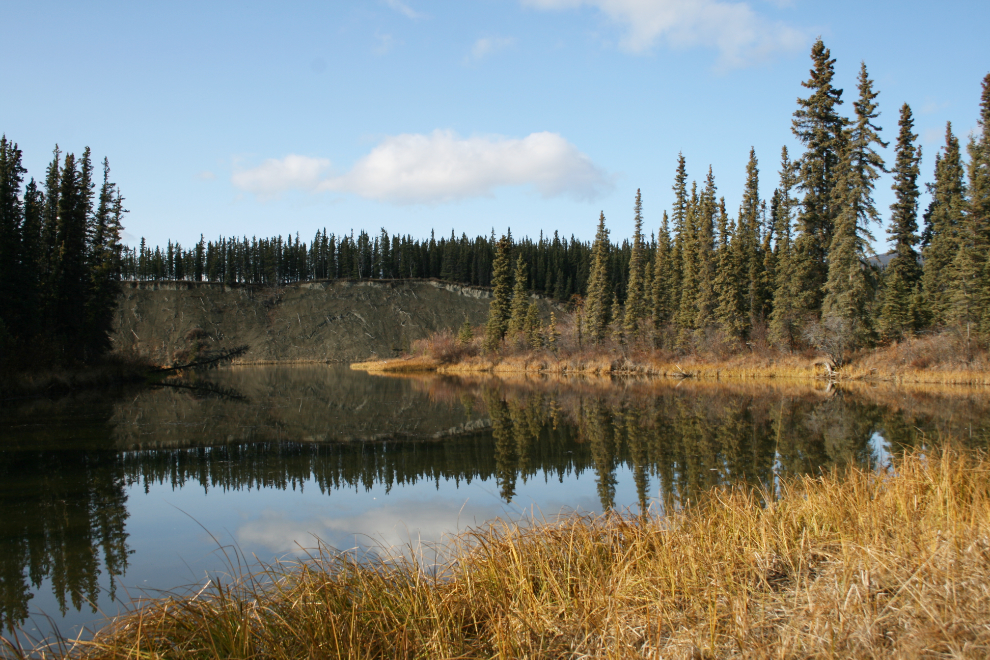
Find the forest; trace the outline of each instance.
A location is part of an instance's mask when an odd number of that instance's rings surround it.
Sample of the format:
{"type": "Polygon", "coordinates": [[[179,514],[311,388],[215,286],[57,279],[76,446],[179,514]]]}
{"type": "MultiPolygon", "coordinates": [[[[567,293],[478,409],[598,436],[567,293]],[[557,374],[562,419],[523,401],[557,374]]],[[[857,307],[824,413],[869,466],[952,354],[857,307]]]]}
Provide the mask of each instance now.
{"type": "Polygon", "coordinates": [[[89,150],[78,161],[69,153],[60,166],[58,148],[42,187],[31,180],[19,195],[23,172],[16,146],[4,140],[0,208],[0,261],[3,265],[0,339],[5,346],[46,345],[80,360],[107,349],[117,280],[184,280],[272,286],[313,280],[430,278],[494,288],[491,349],[510,331],[511,299],[536,293],[566,303],[580,316],[586,338],[597,344],[611,336],[684,351],[699,350],[714,333],[741,346],[756,338],[784,350],[833,340],[849,348],[897,340],[921,332],[954,326],[976,340],[990,336],[990,264],[986,257],[990,239],[990,73],[983,80],[977,126],[964,148],[948,123],[930,183],[921,183],[921,151],[910,105],[901,105],[891,163],[880,154],[890,145],[881,137],[879,93],[862,62],[850,114],[840,113],[844,92],[833,84],[836,62],[820,38],[811,50],[812,66],[790,128],[804,150],[796,156],[782,148],[770,201],[762,195],[758,155],[751,149],[739,212],[730,213],[710,167],[701,180],[690,180],[686,158],[680,154],[673,174],[674,207],[662,213],[656,231],[645,231],[640,191],[634,200],[635,234],[627,240],[611,241],[603,212],[593,242],[541,233],[538,238],[488,235],[417,239],[408,235],[317,232],[309,243],[296,237],[221,237],[186,247],[170,240],[166,246],[121,246],[122,199],[104,162],[104,180],[95,205],[89,150]],[[894,197],[885,226],[894,250],[885,255],[872,255],[873,231],[884,228],[884,215],[874,202],[875,185],[883,173],[892,173],[894,197]],[[924,212],[918,207],[923,185],[932,198],[924,212]]]}

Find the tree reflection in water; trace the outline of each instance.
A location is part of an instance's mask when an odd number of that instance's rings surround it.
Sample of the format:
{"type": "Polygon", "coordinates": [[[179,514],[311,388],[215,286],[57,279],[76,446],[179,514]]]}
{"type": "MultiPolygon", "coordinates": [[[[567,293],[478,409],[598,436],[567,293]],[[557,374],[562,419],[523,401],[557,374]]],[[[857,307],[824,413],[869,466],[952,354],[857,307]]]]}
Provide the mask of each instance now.
{"type": "Polygon", "coordinates": [[[895,448],[916,446],[949,435],[981,447],[987,440],[988,399],[981,393],[792,389],[764,386],[720,387],[713,384],[621,383],[465,381],[437,378],[420,381],[395,381],[350,375],[316,381],[293,372],[261,371],[260,384],[236,374],[220,384],[246,391],[247,403],[171,391],[146,392],[113,401],[65,405],[63,411],[5,409],[0,448],[0,623],[9,628],[25,621],[32,592],[48,581],[61,609],[86,607],[98,601],[100,573],[108,576],[111,590],[128,567],[127,494],[129,485],[194,486],[206,490],[315,488],[329,495],[340,489],[364,490],[380,484],[388,490],[419,482],[492,480],[504,502],[514,501],[518,484],[539,477],[551,481],[592,471],[602,511],[615,507],[619,467],[631,473],[641,514],[653,504],[655,513],[687,506],[714,487],[739,484],[773,493],[777,479],[851,466],[876,467],[875,436],[881,436],[895,448]]]}

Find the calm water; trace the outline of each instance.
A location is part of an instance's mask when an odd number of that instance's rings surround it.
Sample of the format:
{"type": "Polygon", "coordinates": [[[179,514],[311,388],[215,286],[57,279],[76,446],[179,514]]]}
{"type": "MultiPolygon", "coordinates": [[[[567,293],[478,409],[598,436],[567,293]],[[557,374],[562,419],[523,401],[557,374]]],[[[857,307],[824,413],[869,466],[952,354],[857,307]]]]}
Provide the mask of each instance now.
{"type": "Polygon", "coordinates": [[[130,598],[203,584],[208,576],[226,571],[234,549],[250,561],[302,555],[320,539],[334,548],[364,550],[391,547],[418,551],[447,534],[494,519],[618,509],[663,511],[695,501],[710,487],[739,481],[772,490],[778,478],[853,464],[883,469],[891,453],[951,436],[982,447],[990,436],[990,397],[983,391],[782,388],[768,385],[618,381],[614,383],[384,378],[328,367],[246,367],[217,371],[177,387],[28,403],[0,408],[0,627],[43,636],[55,626],[65,635],[98,623],[130,598]]]}

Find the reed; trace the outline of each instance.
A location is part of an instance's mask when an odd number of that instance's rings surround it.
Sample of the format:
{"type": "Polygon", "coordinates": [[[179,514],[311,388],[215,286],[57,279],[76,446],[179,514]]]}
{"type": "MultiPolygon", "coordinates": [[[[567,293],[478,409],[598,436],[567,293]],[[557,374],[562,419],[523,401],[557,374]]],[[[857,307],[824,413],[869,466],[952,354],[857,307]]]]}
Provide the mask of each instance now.
{"type": "Polygon", "coordinates": [[[95,658],[335,658],[788,657],[986,657],[990,650],[990,467],[985,456],[949,451],[907,454],[888,473],[854,469],[781,482],[776,492],[717,489],[689,508],[662,516],[563,517],[527,525],[500,523],[458,535],[440,550],[445,559],[436,566],[402,554],[362,560],[321,549],[305,562],[271,564],[264,572],[227,583],[212,583],[196,594],[151,600],[113,621],[90,641],[31,650],[36,656],[95,658]]]}

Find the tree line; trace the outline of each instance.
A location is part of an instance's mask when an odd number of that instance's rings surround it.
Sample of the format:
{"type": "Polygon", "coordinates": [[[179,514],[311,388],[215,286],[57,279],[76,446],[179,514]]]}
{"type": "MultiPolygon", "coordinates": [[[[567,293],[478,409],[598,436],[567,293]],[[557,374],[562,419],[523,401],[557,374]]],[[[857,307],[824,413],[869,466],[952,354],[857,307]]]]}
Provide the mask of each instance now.
{"type": "Polygon", "coordinates": [[[32,178],[25,185],[21,149],[4,135],[0,140],[0,365],[26,360],[68,363],[96,357],[108,351],[119,290],[122,218],[126,211],[118,186],[110,181],[109,160],[102,162],[102,183],[98,186],[89,147],[78,158],[55,147],[52,160],[40,185],[32,178]]]}
{"type": "Polygon", "coordinates": [[[532,292],[572,303],[580,316],[579,328],[594,345],[610,337],[678,349],[692,349],[716,336],[736,343],[762,339],[781,348],[813,344],[839,356],[850,347],[899,338],[931,328],[954,326],[973,336],[990,337],[990,205],[990,74],[984,79],[978,121],[980,131],[969,137],[967,162],[949,123],[928,190],[932,198],[919,226],[920,154],[910,105],[902,105],[891,168],[879,153],[889,146],[880,136],[878,95],[865,64],[861,63],[851,115],[840,114],[844,91],[834,86],[835,60],[820,38],[811,49],[812,68],[790,126],[804,151],[795,159],[783,147],[775,187],[768,201],[761,196],[759,160],[751,148],[739,212],[730,214],[710,166],[702,181],[689,181],[686,158],[679,154],[674,179],[674,204],[651,236],[645,236],[641,193],[635,194],[635,235],[619,243],[611,241],[603,213],[593,242],[553,235],[515,240],[511,234],[417,239],[407,235],[317,232],[308,244],[299,237],[223,237],[186,247],[171,241],[164,247],[120,247],[121,198],[104,163],[104,182],[95,207],[89,149],[78,161],[69,153],[61,165],[58,150],[42,188],[32,182],[18,195],[23,170],[16,146],[4,141],[0,219],[3,301],[0,334],[10,346],[45,338],[66,353],[91,354],[107,347],[117,277],[133,280],[182,280],[273,285],[308,280],[433,278],[493,288],[495,297],[487,344],[491,348],[520,325],[511,315],[532,292]],[[886,231],[895,245],[886,267],[870,254],[871,229],[883,225],[873,195],[878,178],[889,171],[895,195],[886,231]],[[82,343],[65,340],[84,335],[82,343]]]}

